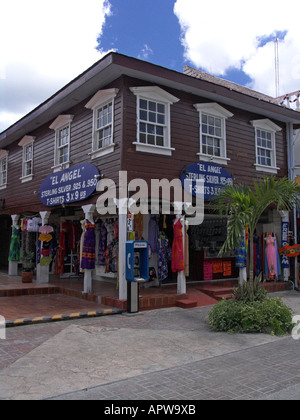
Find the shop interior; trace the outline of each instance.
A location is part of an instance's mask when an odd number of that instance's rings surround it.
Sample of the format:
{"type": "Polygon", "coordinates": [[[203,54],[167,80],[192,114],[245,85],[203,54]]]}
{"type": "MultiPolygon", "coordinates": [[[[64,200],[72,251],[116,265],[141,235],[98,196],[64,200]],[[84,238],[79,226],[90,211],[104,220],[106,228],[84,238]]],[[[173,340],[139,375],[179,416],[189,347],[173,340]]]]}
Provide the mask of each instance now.
{"type": "MultiPolygon", "coordinates": [[[[12,239],[10,249],[10,257],[16,261],[26,253],[31,253],[34,264],[48,265],[50,274],[66,279],[83,277],[83,271],[81,267],[82,253],[86,228],[86,223],[82,208],[74,208],[56,210],[51,213],[48,226],[42,226],[42,221],[38,214],[27,213],[19,217],[19,227],[20,255],[14,255],[14,244],[12,239]]],[[[237,279],[239,275],[239,258],[235,250],[220,257],[219,252],[226,238],[227,226],[227,219],[206,211],[203,223],[197,226],[189,225],[185,220],[184,227],[184,241],[183,252],[185,277],[188,282],[237,279]]],[[[157,287],[167,284],[176,284],[178,269],[172,265],[178,258],[176,248],[174,244],[174,222],[177,218],[173,215],[143,215],[139,214],[134,216],[133,230],[128,233],[128,240],[134,240],[143,239],[149,241],[149,282],[142,287],[157,287]]],[[[91,244],[95,254],[88,257],[93,259],[93,280],[113,282],[118,288],[118,263],[119,241],[118,217],[101,217],[97,215],[95,219],[91,244]]],[[[282,273],[278,249],[281,245],[280,238],[281,220],[279,214],[274,210],[270,210],[263,215],[258,225],[254,245],[254,266],[256,275],[262,272],[265,279],[274,281],[279,279],[282,273]],[[269,242],[272,242],[272,252],[268,251],[269,242]],[[268,264],[268,260],[273,259],[276,263],[268,264]]],[[[135,267],[138,275],[138,258],[135,267]]],[[[245,250],[249,243],[246,237],[245,250]]]]}

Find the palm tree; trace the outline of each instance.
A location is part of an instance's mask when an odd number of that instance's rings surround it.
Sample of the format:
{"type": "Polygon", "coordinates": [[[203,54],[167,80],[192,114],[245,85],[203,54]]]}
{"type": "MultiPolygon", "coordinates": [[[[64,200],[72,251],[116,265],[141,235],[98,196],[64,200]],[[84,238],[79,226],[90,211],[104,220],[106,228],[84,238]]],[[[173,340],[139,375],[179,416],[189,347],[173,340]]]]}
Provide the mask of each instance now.
{"type": "Polygon", "coordinates": [[[273,177],[265,177],[259,181],[254,183],[253,189],[246,185],[234,185],[226,187],[221,193],[213,202],[214,208],[221,214],[228,216],[228,220],[227,237],[220,251],[220,255],[229,250],[236,249],[241,241],[243,237],[246,227],[248,227],[250,248],[249,263],[249,282],[253,291],[253,237],[258,222],[263,212],[271,205],[277,206],[277,210],[292,210],[295,204],[300,204],[300,187],[294,181],[284,178],[277,180],[273,177]]]}

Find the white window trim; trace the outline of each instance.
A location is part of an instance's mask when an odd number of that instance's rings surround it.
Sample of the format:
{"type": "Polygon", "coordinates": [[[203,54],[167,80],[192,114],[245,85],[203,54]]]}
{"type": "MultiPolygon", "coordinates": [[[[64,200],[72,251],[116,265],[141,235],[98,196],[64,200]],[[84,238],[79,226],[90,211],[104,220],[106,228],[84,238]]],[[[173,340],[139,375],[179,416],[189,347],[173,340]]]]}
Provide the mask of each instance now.
{"type": "Polygon", "coordinates": [[[129,87],[130,91],[136,96],[137,134],[136,141],[131,144],[136,145],[136,151],[162,155],[167,156],[172,156],[172,152],[176,149],[171,147],[171,125],[170,110],[170,106],[180,100],[166,91],[157,86],[144,86],[140,87],[129,87]],[[164,139],[166,144],[163,146],[152,145],[140,143],[139,138],[139,103],[140,99],[151,100],[155,102],[159,102],[165,105],[166,113],[166,123],[165,121],[166,130],[164,139]]]}
{"type": "Polygon", "coordinates": [[[50,129],[55,130],[55,136],[54,159],[54,166],[52,166],[53,172],[56,172],[60,170],[69,168],[71,163],[70,158],[70,154],[71,132],[71,123],[74,117],[75,116],[70,114],[64,115],[62,114],[57,117],[49,127],[50,129]],[[67,127],[68,127],[69,132],[68,155],[68,161],[67,161],[63,163],[58,163],[58,146],[57,148],[58,142],[58,137],[59,131],[67,127]]]}
{"type": "Polygon", "coordinates": [[[8,180],[8,151],[3,149],[1,150],[0,151],[0,161],[6,159],[6,183],[0,185],[0,190],[3,190],[7,188],[8,180]]]}
{"type": "Polygon", "coordinates": [[[277,125],[268,119],[260,119],[258,120],[252,120],[251,123],[255,130],[255,150],[256,162],[254,165],[257,171],[259,171],[273,174],[277,174],[279,169],[276,164],[276,145],[275,136],[276,132],[283,130],[277,125]],[[273,149],[272,150],[272,166],[262,165],[258,163],[257,147],[257,129],[265,131],[271,132],[273,149]]]}
{"type": "Polygon", "coordinates": [[[199,130],[200,148],[200,152],[196,153],[199,157],[199,160],[204,161],[210,162],[218,164],[226,165],[230,160],[227,156],[226,128],[226,120],[234,115],[223,107],[216,103],[198,103],[193,105],[199,114],[199,130]],[[207,115],[211,115],[211,116],[220,118],[222,121],[223,143],[223,156],[217,156],[205,154],[202,151],[202,126],[201,128],[202,120],[202,113],[207,115]]]}
{"type": "Polygon", "coordinates": [[[34,175],[33,171],[34,159],[34,148],[33,144],[35,140],[36,137],[32,136],[25,135],[22,139],[18,144],[19,146],[23,148],[22,155],[22,175],[20,179],[22,183],[27,182],[32,180],[34,175]],[[25,175],[25,158],[26,148],[31,145],[32,147],[32,170],[31,174],[27,175],[25,175]]]}
{"type": "Polygon", "coordinates": [[[113,142],[114,134],[114,116],[115,98],[120,90],[116,88],[110,88],[112,89],[99,90],[89,101],[85,106],[88,110],[89,109],[93,110],[93,122],[92,145],[92,152],[90,153],[91,159],[95,159],[106,155],[114,152],[115,143],[113,142]],[[97,113],[98,109],[103,107],[112,101],[112,142],[108,145],[101,148],[96,147],[97,140],[96,135],[96,131],[97,113]]]}

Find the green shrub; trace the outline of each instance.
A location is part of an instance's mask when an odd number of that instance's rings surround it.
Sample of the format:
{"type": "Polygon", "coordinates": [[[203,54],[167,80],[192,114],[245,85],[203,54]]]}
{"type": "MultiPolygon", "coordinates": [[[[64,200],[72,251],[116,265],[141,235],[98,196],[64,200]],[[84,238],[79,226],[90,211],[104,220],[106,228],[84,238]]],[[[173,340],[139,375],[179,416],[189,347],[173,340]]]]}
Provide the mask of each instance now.
{"type": "Polygon", "coordinates": [[[279,297],[270,297],[263,300],[250,302],[246,303],[242,300],[231,299],[227,300],[224,299],[214,306],[209,314],[209,322],[210,326],[213,331],[220,331],[232,333],[237,333],[242,332],[246,333],[253,332],[267,333],[277,335],[282,335],[290,333],[293,327],[292,318],[292,310],[284,304],[279,297]]]}
{"type": "Polygon", "coordinates": [[[235,299],[245,302],[245,303],[255,301],[263,301],[267,296],[267,292],[264,287],[261,286],[262,278],[262,274],[258,275],[260,276],[256,276],[253,282],[253,287],[250,282],[251,281],[244,281],[241,286],[241,284],[239,284],[237,288],[234,288],[233,293],[235,299]]]}

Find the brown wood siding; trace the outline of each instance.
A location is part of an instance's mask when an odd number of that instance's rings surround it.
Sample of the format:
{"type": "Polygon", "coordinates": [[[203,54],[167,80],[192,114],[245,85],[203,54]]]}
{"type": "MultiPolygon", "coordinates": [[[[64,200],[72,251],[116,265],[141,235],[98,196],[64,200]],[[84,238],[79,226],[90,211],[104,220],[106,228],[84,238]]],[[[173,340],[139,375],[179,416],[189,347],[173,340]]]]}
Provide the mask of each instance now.
{"type": "MultiPolygon", "coordinates": [[[[40,202],[38,194],[39,189],[42,182],[49,174],[53,173],[54,159],[55,131],[50,129],[51,120],[47,124],[35,131],[28,134],[36,137],[34,145],[33,180],[22,183],[20,179],[22,175],[22,147],[18,146],[20,139],[9,148],[8,165],[8,187],[0,192],[0,198],[5,198],[5,209],[0,212],[0,214],[19,214],[28,211],[36,212],[55,209],[55,207],[50,208],[46,207],[40,202]]],[[[81,103],[72,108],[61,113],[75,115],[71,124],[70,149],[70,154],[71,166],[75,165],[79,163],[88,162],[94,165],[108,178],[113,179],[116,183],[118,179],[118,172],[120,168],[120,157],[122,138],[122,97],[121,90],[115,99],[114,116],[114,137],[115,149],[113,153],[94,159],[88,154],[92,152],[92,137],[93,111],[84,107],[90,97],[81,103]]],[[[92,196],[85,200],[72,205],[81,206],[90,203],[95,203],[98,196],[97,191],[92,196]]],[[[116,81],[114,87],[119,87],[121,81],[116,81]]]]}
{"type": "MultiPolygon", "coordinates": [[[[128,180],[136,178],[144,178],[150,186],[151,179],[159,179],[166,178],[170,180],[179,177],[182,170],[185,166],[199,161],[199,112],[194,108],[194,104],[208,102],[208,100],[188,93],[161,87],[178,98],[180,101],[171,106],[171,146],[175,149],[170,157],[136,151],[136,146],[132,144],[136,139],[137,134],[136,115],[136,96],[128,89],[133,86],[145,86],[150,84],[146,81],[138,80],[124,76],[111,83],[107,88],[115,87],[120,89],[115,99],[114,116],[114,138],[115,148],[114,152],[96,159],[91,159],[93,111],[85,108],[85,104],[89,101],[90,97],[70,109],[66,110],[60,114],[73,114],[74,118],[71,124],[70,158],[73,165],[83,162],[89,162],[96,166],[106,178],[112,179],[118,185],[119,169],[128,170],[128,180]]],[[[49,209],[42,205],[38,196],[40,184],[49,174],[53,173],[55,132],[48,128],[52,120],[42,127],[28,134],[36,137],[34,144],[34,176],[32,181],[22,183],[20,179],[22,175],[22,148],[17,145],[20,139],[9,147],[8,166],[8,187],[0,192],[0,198],[5,198],[5,208],[0,214],[17,214],[27,211],[35,212],[49,209]]],[[[235,179],[235,183],[246,183],[251,185],[254,179],[259,179],[267,174],[256,170],[254,166],[255,160],[255,131],[251,124],[251,120],[260,119],[264,117],[227,106],[219,102],[220,105],[234,114],[232,118],[228,118],[226,124],[228,165],[224,166],[235,179]]],[[[277,177],[287,176],[287,153],[286,130],[284,124],[273,121],[283,129],[276,134],[276,155],[278,171],[277,177]]],[[[75,204],[79,206],[91,203],[95,203],[98,196],[97,192],[87,200],[75,204]]]]}
{"type": "MultiPolygon", "coordinates": [[[[127,88],[124,92],[124,101],[126,105],[126,126],[124,134],[124,143],[127,151],[126,160],[123,168],[128,170],[128,180],[141,176],[150,184],[152,178],[166,178],[170,180],[180,176],[181,171],[185,166],[199,161],[199,121],[199,114],[193,105],[197,103],[209,102],[206,99],[160,86],[164,89],[181,100],[171,106],[171,147],[175,148],[171,157],[142,152],[137,152],[132,142],[136,141],[136,97],[128,88],[134,86],[146,86],[148,82],[127,78],[127,88]]],[[[251,124],[252,120],[265,118],[264,117],[227,106],[219,102],[224,108],[233,113],[233,117],[227,119],[226,128],[227,157],[231,159],[226,166],[222,165],[235,178],[235,182],[252,185],[254,179],[259,179],[268,174],[256,170],[254,165],[256,161],[255,152],[255,130],[251,124]]],[[[283,129],[276,134],[276,164],[280,169],[276,177],[287,176],[287,149],[285,125],[277,121],[273,121],[283,129]]]]}

